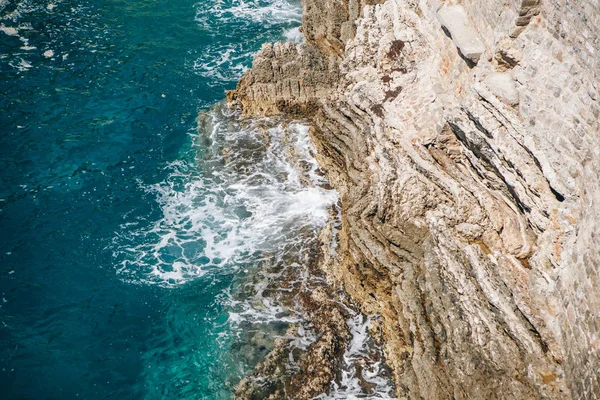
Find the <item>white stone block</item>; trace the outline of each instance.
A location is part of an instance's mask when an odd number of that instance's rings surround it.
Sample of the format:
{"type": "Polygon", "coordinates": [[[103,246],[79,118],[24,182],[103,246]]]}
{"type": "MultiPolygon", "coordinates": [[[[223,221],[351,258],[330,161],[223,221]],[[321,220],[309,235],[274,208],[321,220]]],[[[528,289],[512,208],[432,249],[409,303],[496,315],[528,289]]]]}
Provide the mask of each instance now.
{"type": "Polygon", "coordinates": [[[514,81],[509,73],[493,73],[484,80],[485,84],[492,93],[501,100],[510,105],[513,106],[519,103],[519,95],[514,81]]]}
{"type": "Polygon", "coordinates": [[[443,6],[437,13],[438,19],[444,28],[449,32],[454,43],[458,48],[463,56],[476,64],[485,50],[485,47],[478,34],[470,25],[468,15],[462,6],[458,5],[452,6],[443,6]]]}

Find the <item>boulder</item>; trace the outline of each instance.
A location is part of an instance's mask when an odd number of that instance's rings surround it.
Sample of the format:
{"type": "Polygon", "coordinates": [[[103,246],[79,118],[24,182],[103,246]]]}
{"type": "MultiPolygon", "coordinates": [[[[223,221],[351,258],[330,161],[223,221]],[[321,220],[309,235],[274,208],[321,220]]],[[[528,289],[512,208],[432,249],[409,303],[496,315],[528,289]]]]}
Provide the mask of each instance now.
{"type": "Polygon", "coordinates": [[[463,7],[459,5],[447,6],[443,7],[438,11],[437,16],[442,26],[450,35],[454,43],[464,57],[476,64],[485,50],[485,47],[478,34],[470,25],[468,16],[463,7]]]}

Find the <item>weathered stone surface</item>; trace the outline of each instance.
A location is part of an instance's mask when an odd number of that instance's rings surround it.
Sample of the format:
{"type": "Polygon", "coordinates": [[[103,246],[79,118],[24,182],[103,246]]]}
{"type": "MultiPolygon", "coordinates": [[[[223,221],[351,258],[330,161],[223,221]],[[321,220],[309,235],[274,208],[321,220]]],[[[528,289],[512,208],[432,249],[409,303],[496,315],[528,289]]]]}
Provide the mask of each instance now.
{"type": "Polygon", "coordinates": [[[518,11],[519,15],[516,21],[516,26],[524,26],[528,25],[532,17],[540,13],[540,9],[539,5],[541,0],[518,0],[516,4],[520,3],[518,11]]]}
{"type": "Polygon", "coordinates": [[[454,5],[452,6],[444,6],[438,11],[437,16],[443,27],[447,30],[456,46],[464,56],[476,64],[484,52],[485,48],[476,31],[470,25],[468,16],[464,9],[461,5],[454,5]]]}
{"type": "Polygon", "coordinates": [[[494,56],[494,60],[497,65],[497,69],[502,72],[509,70],[513,68],[519,64],[522,58],[521,52],[513,47],[513,41],[508,38],[504,38],[499,42],[494,56]]]}
{"type": "MultiPolygon", "coordinates": [[[[325,267],[330,280],[342,287],[364,312],[381,315],[387,363],[393,368],[398,397],[435,399],[550,398],[600,398],[600,250],[600,107],[599,103],[600,6],[597,2],[464,0],[460,1],[489,53],[472,68],[466,64],[442,30],[437,15],[441,0],[386,0],[382,5],[365,6],[352,34],[341,40],[345,45],[342,56],[329,39],[307,41],[321,53],[316,59],[317,71],[331,65],[331,81],[323,80],[310,113],[319,161],[342,198],[342,229],[338,236],[338,256],[325,267]],[[321,63],[322,58],[337,60],[331,64],[321,63]]],[[[291,103],[281,110],[275,106],[284,92],[273,91],[274,97],[248,96],[243,108],[248,113],[294,109],[295,96],[282,97],[291,103]],[[254,98],[261,99],[262,106],[252,104],[254,98]]],[[[247,79],[239,83],[238,94],[269,83],[267,73],[263,81],[247,79]]],[[[322,37],[336,37],[338,30],[328,27],[322,37]]],[[[351,1],[323,2],[349,8],[351,1]]],[[[276,84],[282,75],[273,75],[276,84]]]]}
{"type": "Polygon", "coordinates": [[[319,47],[326,53],[336,57],[343,58],[345,46],[346,42],[354,36],[355,32],[355,22],[359,17],[364,6],[382,3],[384,0],[303,0],[303,23],[302,30],[308,42],[319,47]]]}
{"type": "Polygon", "coordinates": [[[516,87],[515,82],[509,73],[501,72],[497,72],[491,74],[485,78],[485,84],[494,95],[509,105],[513,106],[518,104],[519,100],[519,95],[516,87]]]}
{"type": "Polygon", "coordinates": [[[328,57],[317,47],[309,45],[305,46],[291,43],[277,43],[273,44],[265,44],[255,57],[252,69],[240,79],[236,90],[228,92],[227,100],[230,105],[239,104],[247,114],[273,115],[280,113],[299,115],[309,115],[316,110],[316,103],[328,95],[332,88],[333,83],[338,80],[338,68],[335,60],[328,57]]]}

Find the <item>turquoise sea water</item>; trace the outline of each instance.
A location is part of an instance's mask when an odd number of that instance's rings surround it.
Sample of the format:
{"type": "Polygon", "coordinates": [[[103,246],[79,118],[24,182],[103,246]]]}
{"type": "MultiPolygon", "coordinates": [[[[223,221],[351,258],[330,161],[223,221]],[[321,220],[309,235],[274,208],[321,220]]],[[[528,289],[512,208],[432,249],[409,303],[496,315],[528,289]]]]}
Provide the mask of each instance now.
{"type": "Polygon", "coordinates": [[[296,40],[301,17],[299,3],[292,0],[53,0],[0,0],[0,363],[0,387],[2,399],[130,399],[230,399],[232,385],[269,350],[270,340],[245,348],[248,330],[279,332],[295,317],[258,296],[249,301],[238,293],[259,263],[289,260],[305,251],[337,199],[334,193],[322,188],[310,154],[306,127],[299,124],[283,126],[270,121],[243,122],[217,108],[205,114],[202,132],[197,133],[196,115],[222,99],[239,78],[262,43],[281,39],[296,40]],[[293,153],[304,167],[298,172],[284,155],[293,153]]]}

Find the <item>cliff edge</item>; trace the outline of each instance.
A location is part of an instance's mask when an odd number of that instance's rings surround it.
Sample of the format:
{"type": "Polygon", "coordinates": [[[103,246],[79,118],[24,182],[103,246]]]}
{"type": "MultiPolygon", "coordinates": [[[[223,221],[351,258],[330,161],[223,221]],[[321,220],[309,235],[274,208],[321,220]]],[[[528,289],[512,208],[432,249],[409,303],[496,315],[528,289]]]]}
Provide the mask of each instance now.
{"type": "Polygon", "coordinates": [[[420,0],[303,0],[305,44],[278,43],[265,45],[235,91],[228,93],[228,103],[251,115],[288,115],[310,117],[312,138],[318,149],[317,159],[341,197],[342,219],[337,256],[326,257],[322,266],[329,280],[345,291],[364,313],[380,315],[386,363],[392,368],[398,398],[453,399],[600,398],[600,82],[600,5],[597,1],[537,0],[420,0]]]}

